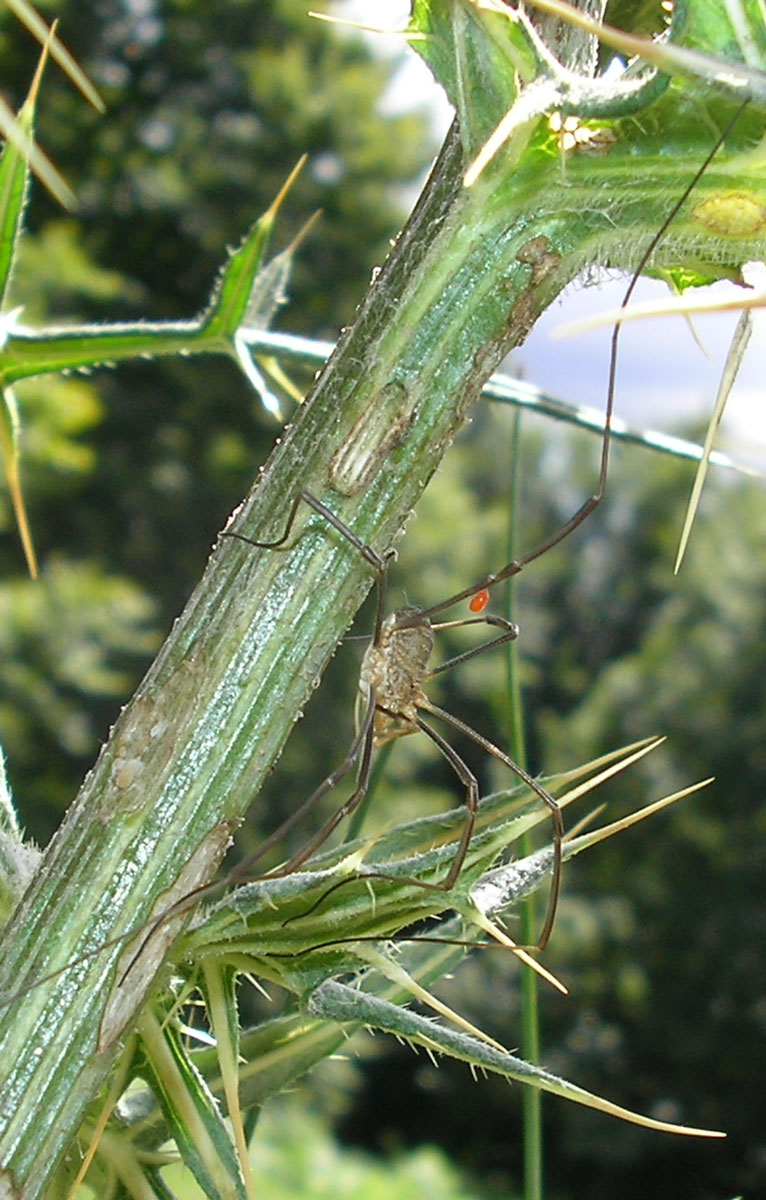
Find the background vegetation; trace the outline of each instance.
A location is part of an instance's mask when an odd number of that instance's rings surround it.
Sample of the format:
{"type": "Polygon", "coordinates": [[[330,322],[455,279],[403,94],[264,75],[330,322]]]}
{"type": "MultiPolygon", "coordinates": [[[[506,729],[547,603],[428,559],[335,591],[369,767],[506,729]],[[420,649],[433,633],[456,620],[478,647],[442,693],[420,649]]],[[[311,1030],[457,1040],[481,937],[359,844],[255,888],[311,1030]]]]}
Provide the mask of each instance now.
{"type": "MultiPolygon", "coordinates": [[[[531,567],[518,588],[532,767],[556,771],[650,732],[668,734],[668,749],[611,791],[614,811],[713,773],[717,783],[677,812],[568,868],[550,964],[572,983],[573,999],[545,998],[545,1059],[561,1074],[652,1114],[728,1130],[728,1142],[704,1146],[606,1126],[603,1119],[562,1103],[547,1106],[550,1194],[718,1197],[755,1190],[766,1174],[766,1150],[754,1100],[762,1089],[765,1010],[763,844],[765,618],[761,488],[729,478],[715,478],[681,580],[671,580],[672,556],[688,486],[688,469],[632,449],[615,455],[607,505],[570,541],[531,567]]],[[[60,17],[68,45],[107,99],[108,117],[94,115],[58,74],[47,74],[40,107],[39,137],[77,192],[81,209],[67,217],[35,186],[16,280],[26,319],[180,317],[200,309],[225,250],[268,204],[302,151],[313,157],[290,197],[278,232],[285,245],[316,207],[323,210],[321,230],[299,255],[282,327],[328,338],[345,323],[404,214],[400,191],[425,167],[431,149],[425,116],[383,117],[377,112],[388,71],[354,40],[305,19],[304,3],[64,3],[38,7],[60,17]]],[[[19,387],[24,423],[25,490],[44,573],[40,585],[27,580],[6,498],[0,501],[0,736],[28,830],[45,842],[99,745],[200,573],[212,540],[262,462],[277,430],[241,377],[224,359],[129,365],[86,379],[47,379],[19,387]]],[[[464,1068],[433,1064],[377,1040],[360,1061],[318,1071],[305,1093],[343,1142],[387,1155],[423,1142],[439,1144],[466,1173],[460,1195],[509,1194],[519,1179],[518,1097],[497,1081],[468,1082],[464,1068]]],[[[507,461],[495,448],[511,435],[509,413],[487,407],[459,442],[429,490],[403,543],[395,581],[416,603],[433,601],[506,557],[507,461]]],[[[344,646],[252,818],[256,840],[341,757],[349,740],[357,647],[344,646]]],[[[529,546],[568,515],[593,482],[598,445],[542,423],[525,435],[521,538],[529,546]]],[[[375,804],[380,824],[454,803],[454,781],[416,741],[396,748],[375,804]]],[[[511,1045],[518,1006],[515,969],[488,952],[460,977],[458,1008],[511,1045]]],[[[439,701],[502,743],[506,729],[504,666],[482,658],[442,684],[439,701]]],[[[0,40],[0,77],[12,103],[23,99],[38,52],[5,17],[0,40]]]]}

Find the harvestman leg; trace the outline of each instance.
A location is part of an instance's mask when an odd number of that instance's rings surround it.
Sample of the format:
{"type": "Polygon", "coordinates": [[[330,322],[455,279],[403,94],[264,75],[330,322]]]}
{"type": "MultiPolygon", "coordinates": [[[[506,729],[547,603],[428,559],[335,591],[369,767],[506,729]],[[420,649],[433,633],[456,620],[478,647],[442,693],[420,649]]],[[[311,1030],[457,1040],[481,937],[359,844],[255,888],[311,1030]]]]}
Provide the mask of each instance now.
{"type": "MultiPolygon", "coordinates": [[[[255,851],[233,869],[228,878],[232,882],[243,877],[268,850],[290,832],[314,806],[325,795],[340,783],[359,760],[356,788],[353,793],[306,845],[277,870],[268,872],[269,877],[280,877],[298,869],[323,843],[340,823],[357,808],[368,789],[373,752],[375,697],[371,691],[362,721],[347,756],[295,812],[290,815],[255,851]]],[[[377,574],[378,591],[374,637],[378,637],[384,614],[388,562],[394,552],[382,557],[365,543],[326,506],[308,491],[300,491],[291,505],[284,533],[275,541],[259,542],[234,532],[224,531],[223,536],[233,537],[259,548],[272,549],[281,547],[289,538],[299,506],[303,501],[325,519],[355,547],[377,574]]]]}
{"type": "MultiPolygon", "coordinates": [[[[553,796],[532,776],[493,743],[454,715],[429,702],[426,710],[469,738],[513,772],[523,783],[533,791],[549,810],[553,825],[553,852],[552,875],[548,905],[544,925],[537,944],[537,949],[544,950],[550,939],[561,889],[562,863],[562,848],[564,829],[560,806],[553,796]]],[[[461,845],[463,860],[466,854],[475,817],[475,809],[470,821],[470,828],[461,845]]],[[[442,743],[431,727],[421,723],[421,728],[444,752],[442,743]]],[[[455,875],[456,879],[463,862],[459,862],[455,875]]],[[[468,771],[466,765],[455,755],[456,760],[468,771]]],[[[456,770],[457,766],[451,755],[448,755],[456,770]]],[[[471,813],[469,798],[467,794],[466,801],[471,813]]],[[[445,887],[451,887],[454,879],[450,883],[445,882],[445,887]]],[[[485,647],[479,647],[480,653],[485,647]]]]}

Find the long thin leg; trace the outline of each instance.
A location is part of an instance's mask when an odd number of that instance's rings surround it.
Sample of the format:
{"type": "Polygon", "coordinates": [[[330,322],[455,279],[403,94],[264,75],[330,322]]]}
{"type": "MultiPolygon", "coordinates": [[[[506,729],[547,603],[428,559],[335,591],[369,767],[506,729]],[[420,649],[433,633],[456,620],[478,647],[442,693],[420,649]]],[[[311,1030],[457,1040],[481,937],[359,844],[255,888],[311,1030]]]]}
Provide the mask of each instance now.
{"type": "Polygon", "coordinates": [[[467,816],[460,842],[454,858],[447,875],[442,883],[430,886],[446,891],[452,890],[463,866],[473,831],[479,802],[479,792],[478,781],[465,762],[449,743],[435,730],[418,716],[416,720],[421,731],[426,734],[447,759],[466,788],[465,800],[467,811],[467,816]]]}
{"type": "Polygon", "coordinates": [[[430,679],[451,669],[494,648],[516,639],[519,634],[519,628],[515,623],[495,614],[487,614],[481,617],[469,618],[464,618],[432,625],[432,629],[436,632],[446,629],[478,624],[484,624],[503,629],[505,632],[500,636],[451,658],[426,673],[425,680],[430,679]]]}
{"type": "MultiPolygon", "coordinates": [[[[553,926],[561,888],[563,825],[560,806],[544,787],[494,744],[463,721],[428,701],[420,706],[458,730],[507,767],[539,797],[550,812],[554,830],[553,859],[553,872],[548,907],[542,932],[538,944],[539,949],[544,949],[548,942],[553,926]]],[[[457,867],[453,864],[456,878],[463,861],[458,859],[457,867]]],[[[425,731],[436,741],[430,726],[425,731]]]]}
{"type": "MultiPolygon", "coordinates": [[[[442,611],[485,588],[489,588],[515,575],[527,565],[561,542],[588,517],[602,501],[606,487],[611,439],[611,428],[616,386],[617,356],[622,323],[618,321],[614,326],[611,341],[604,430],[597,488],[565,524],[538,545],[518,559],[512,561],[498,571],[487,575],[443,601],[424,610],[422,615],[430,616],[442,611]]],[[[737,110],[648,244],[639,261],[622,300],[621,309],[626,308],[641,275],[673,221],[706,171],[748,102],[747,100],[737,110]]]]}
{"type": "MultiPolygon", "coordinates": [[[[207,883],[191,891],[153,920],[139,948],[122,976],[124,980],[156,930],[168,917],[182,912],[205,897],[213,895],[245,876],[270,848],[290,832],[327,792],[331,791],[349,772],[359,759],[356,789],[352,794],[309,842],[280,868],[266,874],[273,878],[289,874],[303,864],[337,827],[361,802],[369,785],[374,740],[375,694],[371,689],[365,713],[349,752],[343,761],[287,819],[250,855],[235,867],[224,880],[207,883]]],[[[276,549],[284,545],[289,537],[301,502],[305,503],[321,516],[353,545],[376,572],[378,587],[376,638],[380,636],[384,613],[388,565],[391,555],[381,556],[363,541],[335,514],[309,491],[301,491],[291,505],[284,533],[273,541],[259,541],[234,531],[224,531],[223,535],[263,549],[276,549]]]]}
{"type": "Polygon", "coordinates": [[[224,530],[220,536],[234,538],[256,547],[266,549],[277,549],[285,545],[291,533],[299,506],[303,502],[321,516],[356,549],[370,566],[375,570],[378,581],[378,595],[374,639],[378,641],[385,614],[388,566],[395,553],[391,550],[382,556],[366,543],[330,509],[309,491],[303,490],[297,494],[290,508],[284,533],[277,540],[267,541],[256,540],[232,530],[224,530]]]}
{"type": "MultiPolygon", "coordinates": [[[[561,875],[563,825],[560,809],[554,798],[536,781],[492,743],[457,718],[429,702],[422,706],[466,735],[507,766],[542,799],[551,812],[555,830],[553,875],[548,910],[537,949],[542,950],[546,947],[552,930],[560,891],[561,875]]],[[[455,749],[434,729],[418,715],[415,719],[419,729],[433,742],[450,764],[465,787],[466,819],[457,849],[448,872],[443,881],[434,883],[413,879],[408,881],[410,885],[434,891],[451,891],[463,867],[473,832],[479,804],[479,789],[476,777],[455,749]]],[[[300,914],[300,918],[310,915],[331,895],[354,880],[349,878],[332,884],[306,912],[300,914]]],[[[402,883],[402,877],[375,870],[363,872],[362,878],[390,879],[402,883]]],[[[338,819],[350,812],[347,801],[338,819]]],[[[288,921],[299,919],[291,916],[288,921]]]]}
{"type": "MultiPolygon", "coordinates": [[[[285,864],[277,870],[268,873],[269,879],[289,874],[301,866],[330,835],[340,823],[358,807],[368,790],[374,746],[373,742],[375,705],[372,693],[363,728],[355,741],[355,745],[361,745],[361,754],[355,790],[311,840],[285,864]]],[[[347,771],[337,771],[324,782],[321,795],[332,789],[347,771]]]]}
{"type": "MultiPolygon", "coordinates": [[[[464,862],[473,831],[479,800],[478,781],[460,756],[446,740],[418,716],[415,717],[418,728],[434,743],[451,765],[466,789],[465,801],[467,809],[467,817],[458,848],[447,875],[443,881],[434,883],[415,879],[408,879],[382,871],[366,871],[358,876],[346,878],[330,886],[305,912],[287,919],[286,924],[314,913],[329,897],[342,887],[359,879],[386,879],[433,891],[450,891],[457,879],[464,862]]],[[[344,817],[351,810],[344,806],[344,817]]],[[[378,707],[378,711],[388,711],[378,707]]]]}
{"type": "Polygon", "coordinates": [[[356,788],[352,795],[301,850],[297,852],[281,867],[266,874],[271,878],[289,874],[303,864],[327,838],[344,818],[349,813],[358,805],[366,792],[369,780],[373,746],[373,727],[375,711],[375,697],[371,692],[364,716],[349,752],[341,763],[289,817],[249,856],[233,868],[226,880],[227,884],[234,882],[248,874],[257,861],[272,847],[293,830],[320,799],[340,783],[359,759],[359,769],[356,788]]]}
{"type": "MultiPolygon", "coordinates": [[[[335,787],[349,773],[358,759],[360,764],[355,791],[309,842],[280,868],[267,874],[272,878],[288,874],[302,865],[327,838],[342,820],[358,806],[366,792],[369,784],[374,739],[375,695],[371,690],[365,712],[349,752],[342,762],[282,824],[259,845],[258,849],[234,867],[225,879],[207,883],[188,893],[154,920],[145,939],[126,971],[126,975],[154,932],[167,917],[185,911],[191,904],[216,893],[248,874],[265,853],[292,831],[321,798],[335,787]]],[[[234,531],[224,531],[221,536],[231,537],[259,548],[277,549],[285,544],[291,533],[300,504],[305,503],[321,516],[353,545],[376,572],[378,584],[378,598],[376,628],[378,635],[383,620],[389,555],[381,556],[363,541],[334,513],[309,491],[300,491],[291,505],[283,534],[275,540],[259,541],[234,531]]]]}

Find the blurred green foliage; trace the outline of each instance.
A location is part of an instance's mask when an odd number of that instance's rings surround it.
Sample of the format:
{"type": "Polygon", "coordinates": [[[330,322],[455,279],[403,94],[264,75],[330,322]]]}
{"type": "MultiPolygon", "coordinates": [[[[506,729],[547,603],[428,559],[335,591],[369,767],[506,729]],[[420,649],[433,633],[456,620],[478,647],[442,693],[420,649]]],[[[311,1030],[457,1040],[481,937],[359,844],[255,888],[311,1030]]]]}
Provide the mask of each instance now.
{"type": "MultiPolygon", "coordinates": [[[[545,998],[546,1064],[593,1090],[657,1115],[728,1129],[728,1143],[703,1147],[614,1126],[571,1106],[549,1105],[548,1175],[553,1194],[712,1198],[756,1190],[766,1159],[754,1098],[762,1090],[766,982],[761,954],[766,916],[763,877],[765,745],[762,489],[714,476],[683,573],[672,580],[672,558],[689,484],[689,468],[635,450],[616,452],[606,504],[574,537],[525,571],[517,591],[532,768],[560,770],[651,732],[668,734],[669,747],[611,789],[614,814],[703,776],[717,776],[709,791],[569,867],[549,963],[570,982],[573,999],[545,998]]],[[[10,303],[25,305],[25,319],[183,317],[200,309],[226,251],[269,203],[302,151],[311,158],[279,218],[279,249],[318,207],[323,221],[298,256],[284,328],[330,337],[348,320],[402,215],[398,190],[411,183],[428,158],[425,118],[418,114],[382,119],[376,111],[391,70],[356,42],[306,18],[302,1],[124,3],[63,0],[38,7],[62,20],[62,36],[105,95],[109,114],[102,119],[52,70],[45,76],[38,135],[78,193],[80,212],[65,217],[35,185],[10,303]]],[[[217,530],[248,487],[276,432],[245,382],[226,360],[135,364],[86,379],[33,381],[19,388],[25,492],[44,570],[38,586],[26,579],[5,494],[0,494],[0,736],[24,822],[40,839],[49,835],[116,713],[196,580],[217,530]]],[[[344,1069],[333,1111],[345,1136],[383,1151],[431,1140],[475,1172],[476,1193],[508,1195],[518,1177],[519,1129],[513,1093],[495,1080],[468,1086],[464,1068],[433,1065],[377,1043],[358,1070],[344,1069]]],[[[447,459],[401,541],[390,600],[429,604],[505,559],[510,421],[498,410],[481,412],[447,459]]],[[[341,649],[240,840],[245,848],[280,821],[342,757],[349,743],[359,643],[341,649]]],[[[527,432],[522,453],[526,484],[518,520],[523,550],[557,527],[594,487],[598,445],[541,424],[527,432]]],[[[369,817],[378,827],[456,802],[455,779],[424,739],[397,744],[369,817]]],[[[438,701],[502,744],[507,735],[505,664],[501,654],[473,661],[433,689],[438,701]]],[[[516,967],[488,952],[461,975],[453,1006],[512,1046],[517,1028],[516,967]]],[[[0,30],[0,68],[7,96],[22,99],[37,55],[5,18],[0,30]]],[[[332,1152],[333,1191],[350,1171],[355,1195],[409,1196],[388,1169],[362,1180],[332,1152]]],[[[433,1196],[454,1194],[438,1162],[425,1182],[414,1162],[401,1168],[433,1196]]],[[[507,782],[477,752],[461,745],[487,789],[507,782]]],[[[447,634],[441,652],[446,658],[471,635],[447,634]]]]}
{"type": "MultiPolygon", "coordinates": [[[[268,1108],[259,1124],[253,1161],[257,1179],[259,1200],[420,1200],[425,1195],[431,1200],[479,1200],[480,1191],[466,1188],[465,1183],[451,1166],[445,1154],[435,1147],[423,1147],[397,1155],[382,1162],[371,1155],[345,1150],[329,1135],[324,1117],[289,1098],[284,1098],[268,1108]]],[[[166,1179],[181,1200],[198,1200],[203,1196],[184,1169],[166,1171],[166,1179]]]]}
{"type": "MultiPolygon", "coordinates": [[[[310,157],[279,220],[275,250],[287,245],[314,211],[322,209],[320,224],[297,258],[290,288],[289,328],[332,338],[353,309],[406,212],[400,193],[425,168],[429,151],[425,118],[416,112],[382,121],[376,111],[391,74],[356,38],[339,38],[292,0],[207,6],[176,2],[131,6],[115,0],[94,4],[71,1],[38,5],[43,16],[60,18],[62,37],[108,101],[106,118],[93,112],[54,66],[45,73],[37,134],[78,194],[79,211],[68,216],[34,183],[8,306],[23,305],[25,322],[192,317],[203,306],[226,254],[270,202],[303,152],[310,157]]],[[[57,596],[48,618],[72,639],[100,659],[98,677],[79,679],[78,738],[63,715],[74,688],[64,689],[41,614],[25,610],[24,570],[7,494],[0,490],[1,574],[13,622],[2,630],[9,651],[0,664],[0,736],[8,748],[10,774],[30,834],[47,841],[116,715],[195,583],[217,531],[248,488],[278,429],[235,366],[227,360],[165,360],[72,379],[46,377],[17,387],[22,429],[22,480],[37,549],[45,567],[43,593],[57,596]],[[69,571],[80,583],[69,612],[59,581],[69,571]],[[13,673],[22,641],[26,652],[25,687],[13,673]]],[[[0,39],[0,77],[10,103],[26,95],[38,47],[6,13],[0,39]]]]}

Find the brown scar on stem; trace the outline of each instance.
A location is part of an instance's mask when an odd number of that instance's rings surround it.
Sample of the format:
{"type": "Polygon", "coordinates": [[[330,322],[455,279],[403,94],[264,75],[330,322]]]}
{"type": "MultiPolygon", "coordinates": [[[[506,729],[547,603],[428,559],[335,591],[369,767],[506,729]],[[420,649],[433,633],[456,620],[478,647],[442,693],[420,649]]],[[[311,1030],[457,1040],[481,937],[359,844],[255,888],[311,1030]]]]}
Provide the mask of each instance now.
{"type": "Polygon", "coordinates": [[[512,347],[496,342],[488,344],[475,356],[474,363],[477,373],[483,379],[495,369],[506,355],[509,349],[519,345],[524,341],[539,316],[539,301],[534,290],[559,268],[562,260],[561,255],[550,250],[550,242],[546,235],[538,235],[522,245],[516,254],[516,261],[531,268],[529,281],[511,308],[506,325],[506,332],[513,335],[512,347]]]}
{"type": "Polygon", "coordinates": [[[193,908],[194,904],[182,905],[185,899],[208,880],[228,847],[237,822],[227,819],[215,826],[203,839],[170,888],[157,898],[152,911],[143,927],[126,945],[116,964],[112,989],[106,1003],[99,1031],[98,1052],[106,1051],[121,1035],[131,1018],[135,1015],[149,990],[168,950],[193,908]]]}
{"type": "Polygon", "coordinates": [[[517,261],[530,266],[532,271],[529,288],[535,287],[560,266],[563,257],[555,252],[551,252],[549,239],[544,235],[539,235],[523,245],[516,255],[517,261]]]}
{"type": "Polygon", "coordinates": [[[151,694],[137,695],[118,720],[104,752],[112,757],[110,772],[110,788],[102,796],[99,806],[99,818],[104,825],[114,820],[116,815],[129,816],[142,810],[146,799],[144,788],[139,784],[147,768],[154,779],[165,771],[172,759],[173,745],[171,740],[164,737],[173,709],[184,706],[190,712],[199,699],[199,691],[196,679],[202,668],[199,655],[189,654],[181,661],[164,686],[160,698],[151,694]]]}
{"type": "Polygon", "coordinates": [[[550,250],[550,241],[546,235],[538,235],[523,245],[516,254],[517,261],[532,268],[528,285],[513,306],[509,315],[508,329],[514,331],[516,345],[522,344],[539,316],[539,304],[535,292],[539,285],[558,269],[563,257],[558,253],[550,250]]]}
{"type": "Polygon", "coordinates": [[[331,460],[328,477],[331,484],[338,493],[350,497],[363,490],[375,475],[381,463],[402,439],[414,416],[414,399],[402,381],[394,379],[373,395],[372,399],[356,421],[331,460]]]}

